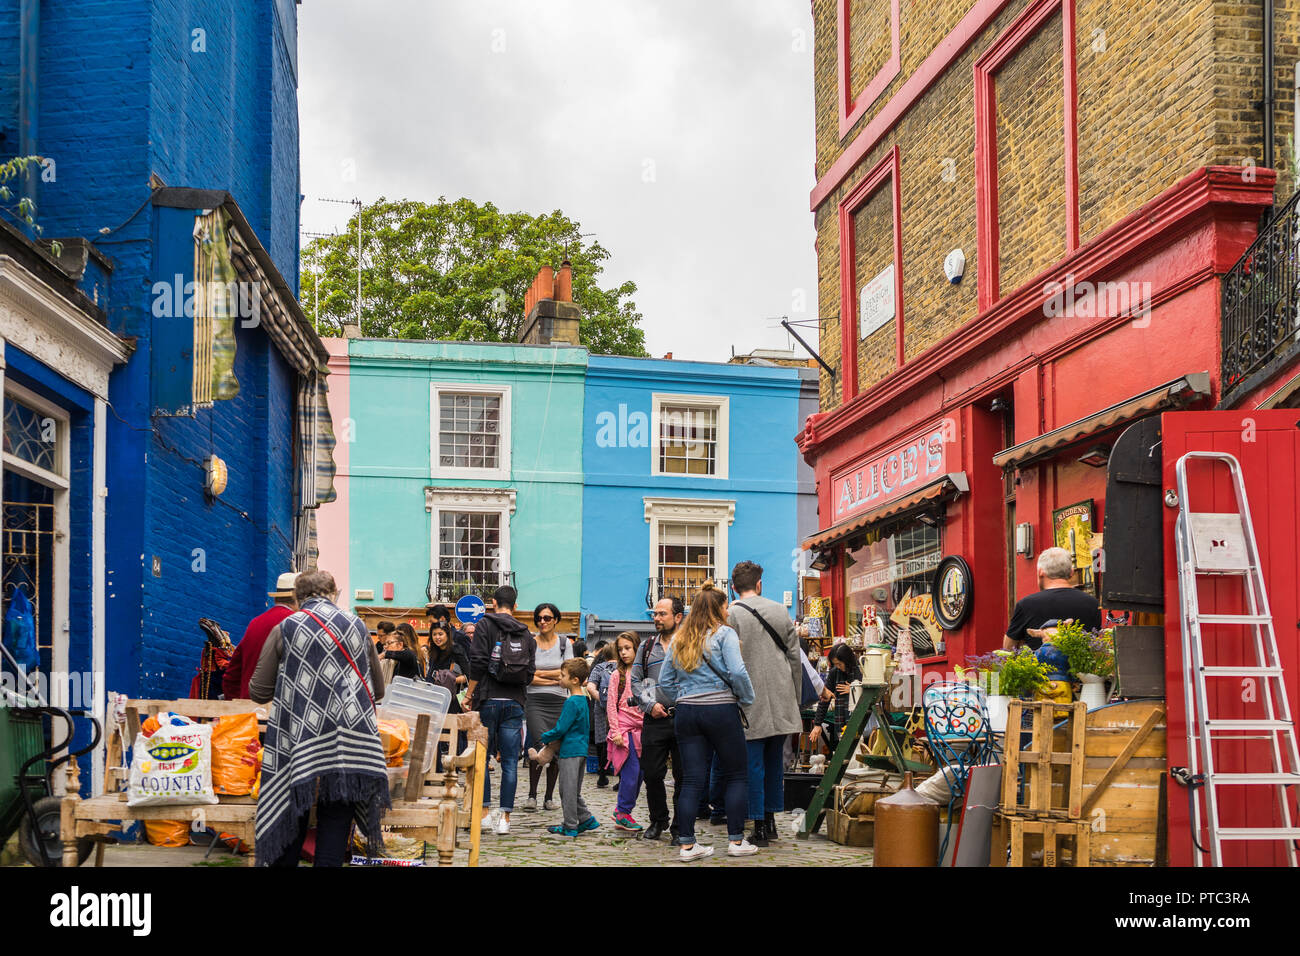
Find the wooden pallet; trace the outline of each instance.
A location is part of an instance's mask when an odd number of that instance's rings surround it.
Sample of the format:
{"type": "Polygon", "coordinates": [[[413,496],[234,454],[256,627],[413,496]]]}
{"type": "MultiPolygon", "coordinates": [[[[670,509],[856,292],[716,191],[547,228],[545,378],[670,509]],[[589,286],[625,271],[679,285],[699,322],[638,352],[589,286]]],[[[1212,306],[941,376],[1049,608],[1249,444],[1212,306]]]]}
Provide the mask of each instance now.
{"type": "Polygon", "coordinates": [[[995,815],[992,835],[990,865],[1018,867],[1032,866],[1057,867],[1062,863],[1061,849],[1068,849],[1070,862],[1073,867],[1087,867],[1091,865],[1091,828],[1085,821],[1036,819],[999,813],[995,815]],[[1033,862],[1033,853],[1041,845],[1042,852],[1041,863],[1033,862]],[[1063,848],[1060,840],[1066,841],[1063,848]]]}
{"type": "Polygon", "coordinates": [[[1009,703],[1005,752],[1005,769],[1002,780],[1001,810],[1005,815],[1037,819],[1078,820],[1083,816],[1083,796],[1085,737],[1087,709],[1085,703],[1079,702],[1064,706],[1052,701],[1026,701],[1014,700],[1009,703]],[[1028,712],[1033,736],[1028,750],[1019,749],[1019,735],[1022,731],[1022,716],[1028,712]],[[1064,745],[1056,743],[1055,712],[1060,709],[1068,710],[1065,726],[1064,745]],[[1022,797],[1019,791],[1022,775],[1024,784],[1022,797]]]}

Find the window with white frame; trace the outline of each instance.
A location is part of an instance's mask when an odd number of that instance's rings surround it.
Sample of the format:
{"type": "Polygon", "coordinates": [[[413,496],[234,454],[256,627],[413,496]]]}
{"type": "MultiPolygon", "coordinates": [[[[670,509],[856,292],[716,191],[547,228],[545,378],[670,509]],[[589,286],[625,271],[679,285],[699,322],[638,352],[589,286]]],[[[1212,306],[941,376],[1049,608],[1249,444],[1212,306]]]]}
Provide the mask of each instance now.
{"type": "Polygon", "coordinates": [[[728,471],[729,419],[729,401],[728,397],[655,393],[653,398],[652,445],[652,475],[679,475],[685,477],[726,478],[728,471]]]}
{"type": "Polygon", "coordinates": [[[437,477],[508,479],[510,466],[510,386],[487,387],[472,385],[435,383],[432,387],[432,474],[437,477]]]}
{"type": "Polygon", "coordinates": [[[728,530],[735,517],[735,504],[732,500],[644,498],[645,517],[650,527],[650,551],[649,574],[654,599],[677,596],[688,605],[707,579],[718,581],[727,576],[728,530]]]}
{"type": "Polygon", "coordinates": [[[511,581],[509,520],[515,509],[515,491],[508,489],[426,488],[426,508],[432,516],[431,566],[429,588],[431,600],[453,601],[466,594],[484,594],[511,581]]]}
{"type": "Polygon", "coordinates": [[[65,411],[15,383],[5,382],[3,412],[3,455],[4,467],[52,487],[67,488],[69,468],[68,417],[65,411]]]}

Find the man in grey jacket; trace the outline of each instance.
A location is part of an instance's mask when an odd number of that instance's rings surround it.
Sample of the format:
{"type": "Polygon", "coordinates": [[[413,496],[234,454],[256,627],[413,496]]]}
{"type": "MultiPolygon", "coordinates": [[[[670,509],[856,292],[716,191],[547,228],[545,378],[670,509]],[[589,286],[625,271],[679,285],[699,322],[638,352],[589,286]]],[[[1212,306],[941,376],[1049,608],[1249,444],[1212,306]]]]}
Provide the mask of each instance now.
{"type": "Polygon", "coordinates": [[[729,609],[728,623],[740,636],[742,655],[755,690],[755,702],[745,711],[748,722],[746,735],[749,757],[749,815],[755,826],[749,842],[765,847],[778,834],[774,815],[783,810],[784,764],[783,753],[785,738],[802,731],[800,708],[803,674],[802,659],[794,623],[782,605],[761,596],[763,567],[747,560],[733,567],[731,583],[738,597],[729,609]]]}

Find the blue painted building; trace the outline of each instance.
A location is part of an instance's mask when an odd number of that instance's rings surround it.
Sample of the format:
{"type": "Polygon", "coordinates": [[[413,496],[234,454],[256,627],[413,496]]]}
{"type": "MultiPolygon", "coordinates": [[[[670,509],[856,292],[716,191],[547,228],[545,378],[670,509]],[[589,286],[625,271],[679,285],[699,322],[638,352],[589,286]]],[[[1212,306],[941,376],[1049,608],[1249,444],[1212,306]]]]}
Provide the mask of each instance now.
{"type": "MultiPolygon", "coordinates": [[[[70,523],[102,521],[102,572],[88,537],[86,576],[102,575],[102,587],[84,589],[74,563],[54,583],[71,591],[66,635],[52,638],[70,670],[94,673],[96,708],[108,690],[149,697],[185,696],[204,641],[197,619],[211,617],[237,638],[250,618],[265,608],[276,574],[312,560],[314,507],[330,494],[328,414],[324,409],[323,371],[329,356],[296,302],[299,216],[296,4],[291,0],[87,0],[73,4],[0,0],[0,62],[17,66],[0,76],[0,156],[41,155],[47,162],[27,186],[46,237],[64,238],[63,265],[109,337],[102,346],[122,353],[107,380],[106,394],[66,398],[89,406],[88,421],[102,433],[103,481],[90,483],[91,510],[70,523]]],[[[8,355],[9,378],[26,389],[38,375],[8,355]]],[[[76,415],[69,410],[73,457],[80,441],[76,415]]]]}
{"type": "Polygon", "coordinates": [[[676,595],[688,603],[705,579],[726,580],[737,561],[750,559],[764,566],[764,594],[797,610],[801,536],[815,529],[815,490],[810,469],[785,448],[816,395],[816,374],[807,368],[594,356],[588,362],[584,407],[583,469],[584,473],[582,607],[586,629],[595,624],[602,633],[632,621],[644,628],[657,598],[676,595]]]}

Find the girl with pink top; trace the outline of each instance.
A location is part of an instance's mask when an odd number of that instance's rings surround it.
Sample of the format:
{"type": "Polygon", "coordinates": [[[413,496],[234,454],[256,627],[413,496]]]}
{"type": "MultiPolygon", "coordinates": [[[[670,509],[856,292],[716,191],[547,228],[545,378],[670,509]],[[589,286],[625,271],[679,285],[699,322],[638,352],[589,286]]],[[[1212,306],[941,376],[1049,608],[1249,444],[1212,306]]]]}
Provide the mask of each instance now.
{"type": "Polygon", "coordinates": [[[616,829],[639,832],[643,828],[630,816],[638,797],[642,779],[640,759],[643,713],[633,700],[631,673],[639,640],[634,632],[622,632],[615,638],[616,669],[610,676],[607,695],[608,741],[608,758],[619,779],[618,797],[614,819],[616,829]]]}

